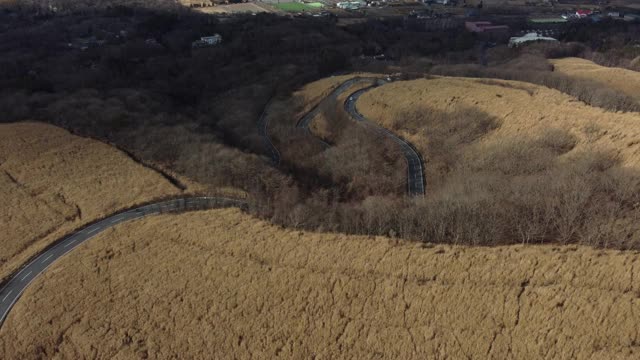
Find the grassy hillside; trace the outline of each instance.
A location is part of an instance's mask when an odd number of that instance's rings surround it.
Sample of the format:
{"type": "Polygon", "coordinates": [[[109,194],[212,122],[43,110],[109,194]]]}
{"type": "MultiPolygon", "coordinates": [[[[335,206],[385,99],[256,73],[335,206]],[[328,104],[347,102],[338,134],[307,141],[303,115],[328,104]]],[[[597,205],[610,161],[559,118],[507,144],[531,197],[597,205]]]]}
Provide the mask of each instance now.
{"type": "Polygon", "coordinates": [[[588,60],[577,58],[566,58],[562,59],[550,60],[556,71],[570,76],[575,77],[598,81],[604,85],[620,91],[634,98],[640,102],[640,72],[619,68],[602,66],[594,63],[588,60]]]}
{"type": "Polygon", "coordinates": [[[0,278],[5,276],[41,249],[73,229],[121,209],[162,196],[178,194],[182,192],[158,173],[137,163],[125,154],[104,143],[72,135],[63,129],[40,123],[0,124],[0,197],[4,201],[0,213],[0,278]]]}
{"type": "Polygon", "coordinates": [[[257,220],[234,209],[161,216],[125,224],[98,236],[60,261],[27,290],[0,331],[0,357],[7,359],[29,359],[49,356],[115,358],[167,358],[184,356],[222,358],[411,358],[628,359],[637,358],[637,324],[640,319],[639,287],[633,276],[638,260],[637,253],[595,250],[581,247],[522,247],[475,248],[408,244],[385,238],[289,231],[257,220]]]}
{"type": "Polygon", "coordinates": [[[613,113],[591,107],[557,91],[526,83],[483,79],[437,78],[394,83],[377,88],[362,96],[357,107],[364,115],[397,132],[415,144],[425,159],[428,196],[416,211],[421,214],[409,218],[420,219],[415,235],[429,241],[460,241],[465,243],[560,242],[576,242],[606,247],[637,248],[640,243],[638,228],[637,194],[640,190],[640,113],[613,113]]]}

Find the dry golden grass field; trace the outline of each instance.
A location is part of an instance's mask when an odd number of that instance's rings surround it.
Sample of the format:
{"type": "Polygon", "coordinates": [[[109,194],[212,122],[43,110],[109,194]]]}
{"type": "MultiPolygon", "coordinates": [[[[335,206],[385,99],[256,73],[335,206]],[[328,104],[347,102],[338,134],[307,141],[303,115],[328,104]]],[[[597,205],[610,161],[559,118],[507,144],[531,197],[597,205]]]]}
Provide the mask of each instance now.
{"type": "Polygon", "coordinates": [[[505,80],[439,77],[391,83],[372,90],[359,99],[357,106],[362,114],[401,135],[413,143],[425,160],[426,187],[428,196],[422,201],[421,222],[429,225],[429,236],[421,238],[427,241],[493,245],[511,243],[551,242],[587,244],[606,248],[633,249],[640,248],[640,132],[640,113],[616,113],[589,106],[561,92],[533,84],[505,80]]]}
{"type": "Polygon", "coordinates": [[[598,81],[599,82],[616,90],[618,90],[640,101],[640,72],[614,67],[607,67],[599,65],[591,61],[579,58],[566,58],[562,59],[550,60],[554,67],[555,71],[574,77],[598,81]]]}
{"type": "MultiPolygon", "coordinates": [[[[391,238],[305,232],[272,225],[233,208],[152,217],[123,224],[105,231],[56,262],[27,288],[0,329],[0,359],[77,358],[121,359],[142,358],[273,358],[470,359],[634,359],[639,357],[640,285],[636,280],[640,253],[578,246],[525,246],[469,247],[415,243],[391,238]]],[[[358,111],[412,141],[426,159],[429,197],[438,197],[452,167],[463,165],[470,169],[457,175],[484,185],[463,196],[474,198],[509,188],[493,180],[501,172],[513,184],[541,171],[551,172],[552,166],[569,167],[586,160],[588,172],[608,171],[630,183],[626,188],[635,193],[640,155],[640,113],[616,114],[588,106],[554,90],[518,82],[456,78],[439,78],[389,83],[360,97],[358,111]]],[[[13,254],[1,269],[6,273],[58,237],[91,220],[139,202],[178,192],[168,181],[106,144],[74,136],[59,128],[37,123],[0,124],[0,191],[8,203],[0,217],[2,254],[13,254]]],[[[307,103],[316,102],[349,77],[311,84],[301,91],[307,103]]],[[[618,227],[638,223],[630,214],[612,213],[618,227]]],[[[634,242],[634,233],[608,238],[634,242]]]]}
{"type": "Polygon", "coordinates": [[[382,238],[288,231],[253,218],[234,208],[175,215],[164,215],[120,225],[96,237],[57,262],[28,288],[0,330],[0,358],[7,359],[71,358],[128,359],[136,358],[341,359],[633,359],[639,357],[640,285],[636,280],[639,256],[636,252],[603,251],[584,247],[524,246],[485,248],[422,245],[382,238]]]}
{"type": "Polygon", "coordinates": [[[121,209],[163,196],[179,194],[181,192],[158,173],[135,162],[125,154],[108,145],[97,141],[75,136],[60,128],[40,123],[15,123],[0,125],[0,198],[3,202],[0,212],[0,280],[53,241],[76,228],[121,209]]]}
{"type": "Polygon", "coordinates": [[[379,87],[366,93],[359,99],[357,107],[362,114],[388,128],[396,130],[416,145],[428,163],[430,155],[428,149],[431,131],[422,120],[435,122],[454,113],[471,124],[481,117],[484,129],[480,129],[474,145],[469,150],[467,156],[480,153],[493,147],[539,137],[552,138],[551,132],[564,133],[573,143],[569,151],[560,155],[569,158],[569,154],[598,150],[614,152],[624,166],[634,168],[640,167],[640,113],[614,113],[589,106],[553,89],[522,82],[490,79],[444,78],[438,78],[396,82],[379,87]]]}

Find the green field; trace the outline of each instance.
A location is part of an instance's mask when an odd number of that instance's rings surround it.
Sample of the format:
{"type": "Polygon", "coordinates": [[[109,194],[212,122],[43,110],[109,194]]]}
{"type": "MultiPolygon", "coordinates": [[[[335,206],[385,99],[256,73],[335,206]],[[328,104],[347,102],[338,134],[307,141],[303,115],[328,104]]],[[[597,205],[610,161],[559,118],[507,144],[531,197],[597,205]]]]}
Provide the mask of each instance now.
{"type": "Polygon", "coordinates": [[[568,22],[568,20],[561,18],[532,18],[527,20],[530,22],[533,23],[564,23],[568,22]]]}
{"type": "Polygon", "coordinates": [[[321,8],[325,5],[317,2],[308,4],[295,2],[291,2],[289,3],[284,3],[274,4],[275,7],[281,10],[289,12],[298,12],[314,10],[321,8]]]}

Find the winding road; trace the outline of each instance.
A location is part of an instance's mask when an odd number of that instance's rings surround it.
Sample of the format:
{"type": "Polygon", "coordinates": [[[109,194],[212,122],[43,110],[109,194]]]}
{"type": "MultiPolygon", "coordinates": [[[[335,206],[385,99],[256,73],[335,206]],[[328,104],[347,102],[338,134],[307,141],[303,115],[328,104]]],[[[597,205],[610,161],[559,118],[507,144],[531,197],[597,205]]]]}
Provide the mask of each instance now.
{"type": "MultiPolygon", "coordinates": [[[[298,121],[296,127],[301,128],[311,135],[310,126],[311,123],[314,119],[320,113],[321,109],[321,105],[325,100],[330,98],[335,100],[339,96],[352,86],[358,83],[364,82],[368,82],[377,81],[377,78],[365,77],[355,77],[344,82],[331,92],[328,96],[324,98],[306,114],[298,121]]],[[[321,142],[322,142],[327,148],[331,146],[323,140],[316,136],[313,136],[321,142]]]]}
{"type": "Polygon", "coordinates": [[[270,100],[265,106],[258,120],[258,124],[259,134],[263,137],[268,152],[268,156],[270,157],[272,162],[275,166],[279,166],[280,162],[281,156],[278,150],[273,143],[268,133],[268,124],[269,120],[267,116],[267,110],[271,104],[272,100],[270,100]]]}
{"type": "Polygon", "coordinates": [[[83,243],[105,230],[122,223],[152,215],[167,213],[182,212],[214,208],[235,207],[246,208],[247,203],[240,200],[218,197],[193,197],[168,200],[142,206],[132,209],[116,213],[106,218],[88,225],[76,232],[55,242],[11,276],[8,279],[0,290],[0,327],[2,325],[12,307],[31,282],[35,279],[57,260],[83,243]]]}
{"type": "MultiPolygon", "coordinates": [[[[75,233],[57,240],[9,277],[0,290],[0,328],[9,312],[25,290],[35,279],[57,260],[88,240],[107,229],[122,223],[152,215],[227,207],[239,207],[244,208],[248,206],[246,202],[234,199],[219,197],[193,197],[168,200],[142,206],[113,214],[101,220],[91,223],[75,233]]],[[[345,102],[345,110],[356,120],[382,135],[390,138],[399,145],[407,161],[408,167],[408,192],[410,196],[424,196],[424,180],[422,160],[411,144],[397,136],[388,130],[370,121],[357,111],[356,102],[362,94],[385,81],[377,78],[365,78],[357,77],[346,81],[336,88],[327,96],[335,99],[354,84],[362,82],[375,82],[372,86],[357,91],[350,95],[345,102]]],[[[271,100],[265,107],[258,121],[260,135],[265,139],[270,158],[276,166],[280,163],[280,154],[269,138],[267,112],[271,100]]],[[[310,132],[309,125],[321,110],[320,103],[298,121],[297,127],[305,129],[310,132]]]]}
{"type": "MultiPolygon", "coordinates": [[[[407,141],[396,135],[390,131],[365,118],[356,108],[356,102],[361,95],[370,90],[387,82],[383,79],[371,77],[356,77],[346,81],[332,91],[328,97],[335,99],[341,94],[352,86],[358,83],[365,82],[373,83],[373,85],[359,90],[350,95],[345,102],[345,109],[352,117],[377,133],[393,140],[400,148],[406,160],[408,169],[407,178],[407,191],[410,197],[424,196],[425,192],[425,183],[422,158],[412,145],[407,141]]],[[[320,112],[320,103],[298,121],[297,126],[306,130],[310,134],[310,125],[313,120],[320,112]]],[[[317,137],[315,137],[329,148],[330,145],[317,137]]]]}
{"type": "Polygon", "coordinates": [[[378,84],[356,91],[347,98],[345,102],[345,110],[356,120],[378,133],[393,140],[400,148],[406,160],[408,169],[407,178],[408,196],[424,196],[425,192],[425,184],[423,166],[423,162],[419,154],[409,142],[396,135],[392,132],[381,126],[369,120],[365,117],[357,110],[356,103],[360,96],[366,92],[378,86],[378,84]]]}

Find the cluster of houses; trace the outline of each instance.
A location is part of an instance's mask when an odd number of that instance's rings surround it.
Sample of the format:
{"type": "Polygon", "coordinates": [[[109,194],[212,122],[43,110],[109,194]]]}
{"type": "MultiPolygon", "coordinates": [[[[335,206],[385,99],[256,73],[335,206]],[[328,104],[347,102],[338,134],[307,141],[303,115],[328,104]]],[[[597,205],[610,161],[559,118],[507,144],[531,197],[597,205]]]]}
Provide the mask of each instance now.
{"type": "Polygon", "coordinates": [[[535,31],[527,32],[522,36],[510,37],[510,28],[506,25],[497,25],[487,21],[468,21],[464,23],[467,30],[476,34],[485,41],[496,42],[501,42],[508,39],[509,47],[517,47],[527,43],[541,41],[557,41],[555,38],[547,36],[535,31]]]}
{"type": "Polygon", "coordinates": [[[510,28],[506,25],[495,24],[489,21],[466,21],[465,24],[467,31],[477,34],[478,38],[482,39],[489,42],[502,42],[508,39],[508,43],[510,47],[517,47],[530,42],[547,41],[555,41],[561,23],[581,19],[589,19],[596,22],[606,18],[628,21],[640,21],[640,15],[631,13],[609,12],[605,14],[585,9],[580,9],[568,14],[564,14],[560,17],[542,18],[529,19],[529,24],[532,25],[532,29],[520,32],[521,36],[511,36],[510,28]]]}
{"type": "Polygon", "coordinates": [[[610,18],[615,20],[632,21],[640,21],[640,14],[630,13],[625,13],[617,11],[612,11],[605,14],[598,11],[594,11],[589,9],[579,9],[574,12],[561,14],[561,18],[567,20],[583,19],[588,18],[595,22],[603,20],[605,18],[610,18]]]}

